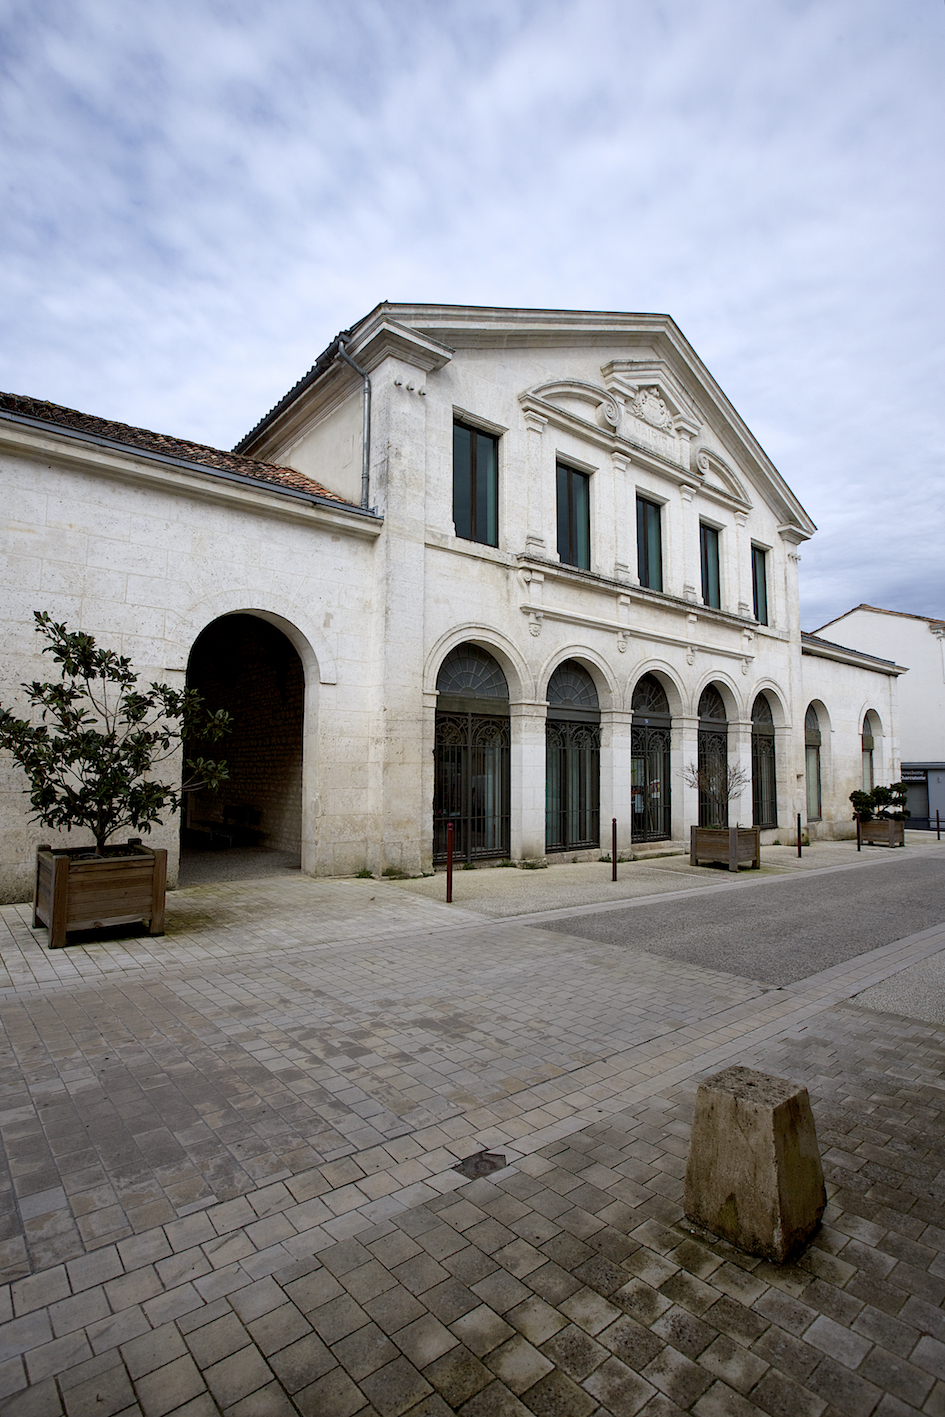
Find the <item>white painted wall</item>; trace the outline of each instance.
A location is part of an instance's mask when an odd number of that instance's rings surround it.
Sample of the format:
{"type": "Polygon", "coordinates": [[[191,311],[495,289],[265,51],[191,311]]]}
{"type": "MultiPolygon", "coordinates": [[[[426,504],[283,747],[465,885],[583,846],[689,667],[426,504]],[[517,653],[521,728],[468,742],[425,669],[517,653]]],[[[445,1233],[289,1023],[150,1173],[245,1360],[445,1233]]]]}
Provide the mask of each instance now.
{"type": "Polygon", "coordinates": [[[909,669],[900,680],[899,722],[902,760],[908,762],[945,762],[945,623],[940,620],[859,607],[833,621],[819,633],[878,657],[889,659],[909,669]]]}

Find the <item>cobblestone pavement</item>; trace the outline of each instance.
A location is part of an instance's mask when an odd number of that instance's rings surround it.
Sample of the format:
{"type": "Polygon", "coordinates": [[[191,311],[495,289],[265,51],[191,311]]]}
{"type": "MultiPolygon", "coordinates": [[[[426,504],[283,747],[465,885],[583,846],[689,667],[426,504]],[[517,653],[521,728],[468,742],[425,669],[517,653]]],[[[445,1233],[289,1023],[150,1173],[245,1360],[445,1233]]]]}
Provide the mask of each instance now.
{"type": "Polygon", "coordinates": [[[507,1417],[666,1417],[684,1410],[702,1417],[945,1414],[945,1028],[852,1005],[850,998],[942,954],[945,926],[932,927],[782,988],[512,921],[498,922],[366,883],[279,880],[178,893],[165,940],[118,939],[47,954],[24,909],[5,907],[4,1067],[0,1080],[0,1131],[9,1165],[0,1311],[0,1412],[11,1417],[306,1415],[310,1417],[507,1417]],[[680,1208],[689,1119],[698,1077],[733,1061],[783,1074],[809,1086],[828,1180],[829,1208],[814,1244],[793,1266],[767,1265],[691,1229],[680,1208]],[[502,1151],[508,1164],[487,1180],[466,1181],[452,1165],[482,1147],[502,1151]]]}

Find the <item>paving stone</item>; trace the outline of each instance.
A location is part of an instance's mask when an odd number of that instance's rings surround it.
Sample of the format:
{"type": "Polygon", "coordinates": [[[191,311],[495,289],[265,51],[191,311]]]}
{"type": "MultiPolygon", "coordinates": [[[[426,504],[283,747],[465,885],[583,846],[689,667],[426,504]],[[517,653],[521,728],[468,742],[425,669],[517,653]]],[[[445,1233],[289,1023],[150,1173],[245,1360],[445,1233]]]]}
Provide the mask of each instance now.
{"type": "Polygon", "coordinates": [[[135,1380],[135,1391],[146,1417],[163,1417],[206,1390],[203,1379],[192,1358],[187,1355],[166,1364],[154,1371],[135,1380]]]}
{"type": "Polygon", "coordinates": [[[268,1356],[310,1332],[312,1327],[293,1304],[283,1304],[280,1308],[272,1310],[249,1323],[247,1327],[253,1341],[263,1354],[268,1356]]]}
{"type": "Polygon", "coordinates": [[[865,1417],[872,1412],[882,1396],[880,1389],[843,1365],[826,1356],[806,1381],[807,1389],[825,1399],[829,1406],[852,1417],[865,1417]]]}
{"type": "Polygon", "coordinates": [[[683,1309],[674,1305],[656,1320],[651,1326],[653,1334],[693,1360],[712,1342],[717,1332],[711,1327],[683,1309]]]}
{"type": "Polygon", "coordinates": [[[294,1394],[293,1401],[303,1417],[351,1417],[355,1413],[360,1413],[365,1406],[364,1397],[360,1389],[341,1368],[335,1368],[294,1394]]]}
{"type": "Polygon", "coordinates": [[[771,1325],[752,1347],[752,1351],[765,1362],[778,1369],[798,1383],[803,1383],[821,1360],[819,1352],[775,1325],[771,1325]]]}
{"type": "Polygon", "coordinates": [[[606,1348],[593,1340],[579,1328],[572,1324],[541,1344],[541,1352],[564,1371],[567,1375],[580,1382],[611,1355],[606,1348]]]}
{"type": "Polygon", "coordinates": [[[859,1376],[918,1409],[922,1406],[934,1386],[934,1377],[877,1345],[872,1350],[858,1369],[859,1376]]]}
{"type": "Polygon", "coordinates": [[[316,1334],[310,1334],[270,1355],[269,1364],[279,1380],[289,1393],[294,1394],[308,1388],[315,1379],[320,1378],[337,1366],[337,1361],[329,1349],[316,1334]]]}
{"type": "MultiPolygon", "coordinates": [[[[397,1346],[416,1368],[422,1369],[456,1345],[458,1340],[455,1332],[451,1332],[434,1315],[427,1313],[397,1331],[395,1341],[397,1346]]],[[[396,1349],[392,1349],[389,1357],[396,1357],[396,1349]]]]}
{"type": "Polygon", "coordinates": [[[610,1357],[592,1373],[584,1385],[588,1392],[599,1399],[602,1404],[613,1417],[634,1417],[645,1405],[654,1392],[653,1386],[615,1357],[610,1357]]]}
{"type": "Polygon", "coordinates": [[[250,1344],[203,1369],[203,1376],[210,1391],[221,1407],[228,1407],[271,1382],[272,1374],[262,1355],[254,1345],[250,1344]]]}
{"type": "Polygon", "coordinates": [[[398,1357],[364,1379],[361,1383],[362,1392],[383,1417],[399,1417],[433,1392],[433,1385],[405,1357],[398,1357]]]}
{"type": "Polygon", "coordinates": [[[566,1326],[569,1320],[538,1296],[531,1296],[521,1303],[506,1311],[505,1319],[517,1329],[531,1342],[537,1346],[566,1326]]]}
{"type": "Polygon", "coordinates": [[[188,1351],[185,1343],[174,1324],[168,1324],[125,1343],[121,1348],[121,1356],[132,1378],[136,1379],[160,1368],[177,1358],[185,1356],[188,1351]]]}
{"type": "MultiPolygon", "coordinates": [[[[529,1389],[522,1399],[526,1404],[526,1411],[530,1411],[537,1417],[586,1417],[599,1408],[598,1401],[563,1372],[556,1369],[529,1389]]],[[[492,1417],[489,1409],[483,1405],[481,1411],[482,1417],[492,1417]]]]}
{"type": "Polygon", "coordinates": [[[691,1406],[710,1386],[712,1380],[706,1372],[680,1352],[667,1345],[647,1365],[642,1374],[651,1384],[684,1408],[691,1406]]]}
{"type": "MultiPolygon", "coordinates": [[[[462,1417],[531,1417],[530,1409],[523,1404],[504,1384],[496,1380],[458,1409],[462,1417]]],[[[446,1411],[457,1411],[447,1407],[446,1411]]]]}
{"type": "Polygon", "coordinates": [[[827,1407],[827,1400],[806,1390],[774,1369],[769,1369],[752,1393],[751,1400],[772,1417],[821,1417],[827,1407]]]}
{"type": "Polygon", "coordinates": [[[516,1334],[486,1355],[484,1362],[512,1392],[520,1395],[554,1368],[553,1362],[544,1356],[520,1334],[516,1334]]]}
{"type": "Polygon", "coordinates": [[[471,1351],[461,1344],[457,1345],[424,1368],[423,1376],[451,1407],[458,1408],[493,1381],[493,1374],[471,1351]]]}
{"type": "MultiPolygon", "coordinates": [[[[479,1300],[477,1296],[478,1290],[472,1291],[458,1281],[452,1278],[426,1291],[422,1296],[423,1304],[443,1323],[447,1326],[462,1314],[478,1306],[479,1300]]],[[[511,1284],[518,1283],[508,1277],[511,1284]]]]}
{"type": "Polygon", "coordinates": [[[515,1332],[514,1328],[485,1304],[457,1318],[450,1326],[454,1335],[480,1359],[511,1337],[515,1332]]]}
{"type": "Polygon", "coordinates": [[[226,1408],[225,1417],[296,1417],[297,1409],[276,1382],[272,1382],[226,1408]]]}
{"type": "Polygon", "coordinates": [[[134,1391],[125,1368],[119,1364],[106,1371],[70,1388],[62,1395],[68,1417],[113,1417],[137,1405],[134,1391]]]}

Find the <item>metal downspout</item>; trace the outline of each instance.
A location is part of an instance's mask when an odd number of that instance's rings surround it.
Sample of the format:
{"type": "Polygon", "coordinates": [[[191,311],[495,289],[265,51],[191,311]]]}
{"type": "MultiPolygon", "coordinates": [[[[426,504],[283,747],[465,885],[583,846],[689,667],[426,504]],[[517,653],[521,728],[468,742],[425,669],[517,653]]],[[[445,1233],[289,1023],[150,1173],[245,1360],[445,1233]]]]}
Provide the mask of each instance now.
{"type": "Polygon", "coordinates": [[[367,373],[359,367],[347,352],[343,341],[339,335],[337,353],[363,380],[362,466],[361,487],[361,508],[369,511],[370,479],[371,394],[371,381],[367,373]]]}

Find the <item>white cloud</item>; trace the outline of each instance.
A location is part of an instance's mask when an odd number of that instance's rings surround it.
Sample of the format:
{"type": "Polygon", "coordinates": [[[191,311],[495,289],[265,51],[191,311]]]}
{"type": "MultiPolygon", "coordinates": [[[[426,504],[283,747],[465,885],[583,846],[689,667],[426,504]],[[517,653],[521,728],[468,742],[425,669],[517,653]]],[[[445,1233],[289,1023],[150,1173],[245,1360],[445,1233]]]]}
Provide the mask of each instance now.
{"type": "Polygon", "coordinates": [[[294,382],[334,334],[382,299],[668,311],[676,319],[822,529],[804,555],[805,622],[813,626],[861,599],[919,612],[943,612],[941,413],[942,64],[945,6],[914,0],[905,17],[882,0],[712,0],[532,0],[269,0],[266,6],[210,0],[10,0],[0,19],[0,173],[7,196],[0,211],[4,324],[0,386],[229,446],[294,382]]]}

